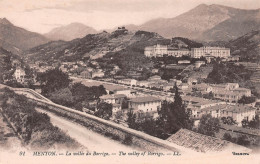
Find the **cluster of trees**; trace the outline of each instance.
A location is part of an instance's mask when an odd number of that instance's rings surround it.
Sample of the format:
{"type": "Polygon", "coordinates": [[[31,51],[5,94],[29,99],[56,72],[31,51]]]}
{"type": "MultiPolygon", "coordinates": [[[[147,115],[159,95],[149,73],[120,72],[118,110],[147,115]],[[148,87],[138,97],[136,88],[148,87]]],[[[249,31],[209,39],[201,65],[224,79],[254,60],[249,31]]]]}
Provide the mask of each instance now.
{"type": "Polygon", "coordinates": [[[260,145],[260,137],[252,137],[254,136],[249,137],[248,135],[240,135],[237,137],[232,137],[230,133],[226,133],[223,135],[223,139],[229,141],[233,143],[235,143],[239,145],[245,146],[249,147],[247,146],[254,146],[259,147],[260,145]]]}
{"type": "Polygon", "coordinates": [[[218,133],[219,132],[220,122],[218,118],[215,118],[213,117],[209,114],[205,115],[203,115],[201,119],[200,120],[200,121],[197,131],[199,133],[210,136],[215,137],[215,133],[218,133]]]}
{"type": "Polygon", "coordinates": [[[217,62],[213,62],[213,69],[211,73],[209,73],[208,78],[207,76],[206,82],[211,83],[218,83],[216,84],[223,83],[242,82],[246,81],[249,79],[253,72],[248,70],[242,65],[236,65],[232,63],[223,63],[219,62],[215,61],[217,62]]]}
{"type": "Polygon", "coordinates": [[[242,97],[239,101],[238,99],[238,103],[245,104],[250,104],[254,102],[255,102],[256,98],[254,97],[250,97],[242,96],[242,97]]]}
{"type": "Polygon", "coordinates": [[[248,121],[244,119],[242,122],[242,126],[245,127],[255,128],[256,129],[260,129],[260,120],[258,115],[256,115],[254,119],[250,121],[248,121]]]}
{"type": "Polygon", "coordinates": [[[224,124],[233,125],[238,123],[234,120],[233,119],[233,118],[229,116],[227,117],[222,117],[221,119],[224,124]]]}
{"type": "Polygon", "coordinates": [[[156,137],[164,139],[168,138],[171,134],[173,134],[182,128],[191,129],[193,128],[193,121],[190,117],[190,111],[186,110],[183,103],[182,104],[182,99],[178,91],[178,90],[177,86],[174,87],[175,93],[175,100],[176,101],[172,102],[163,101],[161,109],[158,110],[159,117],[155,119],[151,117],[145,117],[143,121],[137,121],[137,116],[132,110],[127,114],[128,116],[127,122],[129,127],[135,129],[139,130],[156,137]]]}
{"type": "Polygon", "coordinates": [[[18,95],[8,88],[4,88],[2,91],[1,98],[3,101],[1,106],[3,110],[3,112],[6,116],[13,124],[17,132],[17,133],[21,135],[23,139],[25,144],[30,144],[33,148],[37,148],[41,147],[46,149],[53,148],[58,145],[65,146],[68,148],[76,148],[80,145],[76,141],[72,139],[59,129],[51,124],[49,116],[46,114],[40,113],[35,110],[35,104],[29,101],[26,97],[22,95],[18,95]]]}
{"type": "MultiPolygon", "coordinates": [[[[98,102],[100,96],[101,96],[107,93],[103,85],[97,86],[88,87],[80,83],[72,83],[67,74],[58,69],[54,69],[43,73],[40,73],[37,78],[37,79],[40,83],[41,84],[42,94],[49,98],[54,102],[65,106],[74,108],[77,110],[82,111],[83,107],[86,107],[93,110],[94,111],[98,102]]],[[[104,113],[100,111],[99,113],[100,113],[104,113]]],[[[100,116],[100,114],[96,115],[100,116]]]]}

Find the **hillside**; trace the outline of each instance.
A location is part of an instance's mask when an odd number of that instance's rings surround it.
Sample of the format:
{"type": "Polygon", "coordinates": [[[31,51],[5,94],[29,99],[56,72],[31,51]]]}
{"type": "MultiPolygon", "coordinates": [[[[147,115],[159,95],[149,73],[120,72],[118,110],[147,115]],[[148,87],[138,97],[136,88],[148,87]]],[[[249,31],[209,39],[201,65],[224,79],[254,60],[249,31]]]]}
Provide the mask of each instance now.
{"type": "Polygon", "coordinates": [[[0,46],[7,50],[11,51],[11,52],[19,54],[23,51],[31,48],[48,42],[49,40],[47,39],[43,36],[39,34],[25,30],[25,29],[18,27],[14,25],[5,18],[0,19],[0,46]]]}
{"type": "Polygon", "coordinates": [[[176,37],[172,38],[170,46],[176,48],[186,48],[190,50],[192,48],[198,48],[203,46],[203,44],[201,43],[199,43],[195,41],[190,40],[186,38],[179,37],[176,37]]]}
{"type": "Polygon", "coordinates": [[[157,44],[153,42],[153,38],[155,41],[159,40],[165,40],[157,34],[148,32],[144,32],[142,33],[138,32],[134,33],[129,31],[125,29],[119,29],[111,33],[104,32],[96,34],[90,34],[80,39],[76,39],[68,42],[62,41],[58,41],[50,42],[46,44],[33,48],[26,52],[26,56],[32,60],[36,60],[51,61],[55,59],[63,61],[73,61],[81,59],[88,58],[94,59],[99,58],[103,56],[109,52],[117,52],[124,49],[133,44],[138,42],[138,46],[142,47],[138,50],[143,52],[143,48],[142,43],[149,40],[150,45],[157,44]]]}
{"type": "Polygon", "coordinates": [[[81,38],[84,37],[89,34],[93,34],[97,33],[97,31],[91,27],[89,27],[83,24],[79,23],[71,23],[71,24],[64,26],[58,27],[43,35],[46,37],[52,40],[60,40],[69,41],[77,38],[81,38]]]}
{"type": "Polygon", "coordinates": [[[256,10],[245,10],[239,9],[218,5],[208,5],[202,4],[191,10],[176,17],[172,18],[160,18],[149,21],[135,28],[138,29],[148,31],[155,32],[163,36],[168,38],[175,37],[182,37],[205,41],[226,40],[234,39],[253,30],[258,30],[260,27],[260,9],[256,10]]]}
{"type": "Polygon", "coordinates": [[[3,76],[5,76],[6,77],[11,75],[13,70],[12,69],[12,61],[14,61],[16,59],[21,62],[21,60],[19,56],[13,54],[9,51],[6,50],[1,47],[0,48],[0,83],[4,82],[3,81],[3,76]]]}
{"type": "Polygon", "coordinates": [[[230,41],[226,46],[231,48],[231,54],[234,55],[239,55],[243,61],[244,60],[248,61],[259,62],[260,60],[260,30],[256,31],[253,31],[234,40],[230,41]]]}

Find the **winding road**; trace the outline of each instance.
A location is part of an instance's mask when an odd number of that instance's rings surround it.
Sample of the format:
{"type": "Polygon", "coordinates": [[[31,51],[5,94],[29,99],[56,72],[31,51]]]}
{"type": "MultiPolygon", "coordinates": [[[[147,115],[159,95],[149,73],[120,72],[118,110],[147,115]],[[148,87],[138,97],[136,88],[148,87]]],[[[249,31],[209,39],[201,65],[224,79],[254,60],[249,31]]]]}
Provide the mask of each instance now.
{"type": "Polygon", "coordinates": [[[36,108],[37,111],[42,113],[46,113],[50,118],[53,125],[58,127],[65,132],[71,137],[75,139],[77,141],[82,145],[86,147],[89,151],[104,152],[118,153],[118,151],[122,151],[131,152],[136,149],[135,148],[121,144],[122,143],[113,140],[109,138],[102,136],[102,135],[92,131],[81,125],[66,119],[58,116],[52,113],[39,108],[36,108]]]}

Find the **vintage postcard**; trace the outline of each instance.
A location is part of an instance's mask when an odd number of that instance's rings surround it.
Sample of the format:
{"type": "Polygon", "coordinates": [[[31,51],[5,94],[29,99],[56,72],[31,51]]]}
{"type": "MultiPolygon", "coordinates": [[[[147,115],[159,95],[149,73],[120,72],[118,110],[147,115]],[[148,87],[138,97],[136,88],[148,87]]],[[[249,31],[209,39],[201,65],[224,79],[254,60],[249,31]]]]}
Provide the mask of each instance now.
{"type": "Polygon", "coordinates": [[[107,0],[0,0],[0,164],[35,163],[76,163],[136,163],[140,164],[161,163],[251,163],[260,164],[260,0],[107,0]]]}

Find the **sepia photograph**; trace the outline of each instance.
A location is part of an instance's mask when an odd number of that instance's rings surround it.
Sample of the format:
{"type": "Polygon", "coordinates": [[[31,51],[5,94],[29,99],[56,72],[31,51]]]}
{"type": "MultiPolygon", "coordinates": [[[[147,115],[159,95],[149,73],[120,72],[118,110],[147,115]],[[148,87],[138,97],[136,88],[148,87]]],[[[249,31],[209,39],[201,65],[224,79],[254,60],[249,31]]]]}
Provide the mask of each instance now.
{"type": "Polygon", "coordinates": [[[192,163],[206,164],[213,163],[260,164],[260,0],[21,0],[0,0],[0,164],[45,164],[49,163],[66,164],[93,164],[100,163],[113,164],[192,163]]]}

